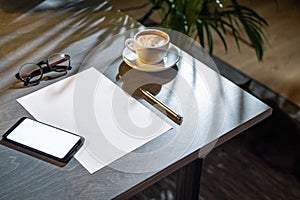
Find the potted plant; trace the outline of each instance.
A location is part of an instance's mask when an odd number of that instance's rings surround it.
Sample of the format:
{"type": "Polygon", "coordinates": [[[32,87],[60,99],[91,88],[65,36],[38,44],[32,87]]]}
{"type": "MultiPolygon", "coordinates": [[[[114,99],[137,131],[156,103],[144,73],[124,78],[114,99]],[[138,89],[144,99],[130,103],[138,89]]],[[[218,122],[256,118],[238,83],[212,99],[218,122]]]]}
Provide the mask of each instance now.
{"type": "Polygon", "coordinates": [[[264,33],[268,26],[267,22],[257,13],[252,9],[241,4],[236,0],[149,0],[151,3],[151,7],[145,15],[140,21],[142,24],[153,12],[158,11],[161,15],[161,26],[179,31],[199,40],[200,44],[204,47],[207,45],[209,53],[213,55],[213,32],[220,38],[227,52],[227,44],[225,38],[225,34],[231,34],[234,38],[237,46],[239,49],[239,41],[246,42],[255,50],[257,57],[260,61],[263,57],[263,46],[265,38],[264,33]],[[244,35],[248,38],[243,38],[242,35],[244,35]]]}

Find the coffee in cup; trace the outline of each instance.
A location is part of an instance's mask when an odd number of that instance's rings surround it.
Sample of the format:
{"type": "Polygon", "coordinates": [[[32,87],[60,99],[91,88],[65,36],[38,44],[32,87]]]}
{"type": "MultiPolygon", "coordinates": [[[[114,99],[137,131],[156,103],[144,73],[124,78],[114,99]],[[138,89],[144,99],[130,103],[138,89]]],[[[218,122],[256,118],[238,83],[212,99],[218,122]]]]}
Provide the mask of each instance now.
{"type": "Polygon", "coordinates": [[[163,37],[159,35],[153,34],[142,34],[137,37],[137,41],[142,45],[146,47],[151,47],[156,48],[162,46],[167,43],[167,40],[163,37]]]}
{"type": "Polygon", "coordinates": [[[148,64],[155,64],[160,62],[165,56],[169,47],[169,45],[170,39],[168,34],[162,31],[155,29],[148,29],[139,32],[132,38],[128,38],[125,42],[125,46],[130,50],[137,54],[138,57],[143,63],[148,64]]]}

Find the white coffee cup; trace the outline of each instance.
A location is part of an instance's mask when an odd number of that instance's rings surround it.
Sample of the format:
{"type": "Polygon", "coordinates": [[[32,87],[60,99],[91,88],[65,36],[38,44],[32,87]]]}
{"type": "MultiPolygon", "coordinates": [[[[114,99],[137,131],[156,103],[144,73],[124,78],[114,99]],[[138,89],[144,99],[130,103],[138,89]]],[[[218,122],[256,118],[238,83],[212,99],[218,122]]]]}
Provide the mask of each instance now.
{"type": "Polygon", "coordinates": [[[129,38],[125,41],[125,45],[128,49],[137,54],[138,57],[143,63],[148,64],[155,64],[160,62],[165,56],[169,47],[170,39],[169,35],[166,33],[162,31],[155,29],[146,29],[148,30],[143,30],[135,34],[133,38],[129,38]]]}

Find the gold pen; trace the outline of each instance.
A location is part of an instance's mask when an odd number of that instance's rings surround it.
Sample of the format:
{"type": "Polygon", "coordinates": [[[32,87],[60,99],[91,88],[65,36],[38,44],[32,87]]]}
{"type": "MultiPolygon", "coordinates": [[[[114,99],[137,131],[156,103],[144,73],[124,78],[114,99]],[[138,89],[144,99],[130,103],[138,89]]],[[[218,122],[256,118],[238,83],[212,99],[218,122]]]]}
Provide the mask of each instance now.
{"type": "Polygon", "coordinates": [[[145,98],[145,100],[150,100],[150,103],[153,105],[158,105],[159,107],[154,106],[156,107],[156,108],[165,114],[174,121],[178,124],[180,125],[182,123],[183,117],[180,115],[176,113],[172,110],[157,99],[149,92],[145,90],[140,88],[140,90],[145,98]]]}

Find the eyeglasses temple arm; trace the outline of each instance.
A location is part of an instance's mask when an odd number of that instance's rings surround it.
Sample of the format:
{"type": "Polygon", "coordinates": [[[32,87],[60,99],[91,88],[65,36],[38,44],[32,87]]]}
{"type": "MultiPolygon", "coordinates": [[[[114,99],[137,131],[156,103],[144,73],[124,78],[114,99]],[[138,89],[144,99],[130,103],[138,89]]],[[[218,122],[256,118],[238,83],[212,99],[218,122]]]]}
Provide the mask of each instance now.
{"type": "Polygon", "coordinates": [[[55,66],[59,64],[68,60],[70,60],[70,56],[66,54],[63,56],[65,57],[55,62],[49,64],[51,68],[52,67],[55,66]]]}

